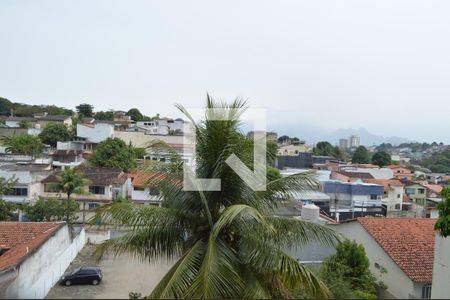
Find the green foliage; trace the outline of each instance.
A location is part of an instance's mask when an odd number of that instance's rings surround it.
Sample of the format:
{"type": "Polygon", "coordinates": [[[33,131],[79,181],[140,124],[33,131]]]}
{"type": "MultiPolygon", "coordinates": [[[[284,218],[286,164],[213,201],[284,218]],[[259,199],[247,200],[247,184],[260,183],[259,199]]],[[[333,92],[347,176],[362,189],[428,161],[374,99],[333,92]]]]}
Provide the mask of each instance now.
{"type": "Polygon", "coordinates": [[[84,117],[91,117],[93,116],[93,112],[94,106],[90,104],[84,103],[77,105],[76,108],[77,112],[84,117]]]}
{"type": "Polygon", "coordinates": [[[441,194],[443,199],[441,203],[439,203],[437,207],[439,211],[439,217],[435,225],[435,229],[438,230],[441,236],[446,237],[450,235],[450,187],[447,187],[442,190],[441,194]]]}
{"type": "Polygon", "coordinates": [[[136,108],[132,108],[125,114],[128,116],[130,116],[132,120],[136,122],[139,121],[143,121],[144,117],[142,113],[136,108]]]}
{"type": "Polygon", "coordinates": [[[5,152],[13,154],[30,155],[35,156],[41,153],[43,145],[39,137],[29,135],[25,134],[21,134],[17,135],[14,135],[2,137],[1,140],[2,145],[5,147],[5,152]]]}
{"type": "Polygon", "coordinates": [[[383,167],[392,164],[391,155],[384,151],[379,151],[375,153],[372,158],[372,163],[379,166],[379,167],[383,167]]]}
{"type": "Polygon", "coordinates": [[[367,164],[371,162],[371,157],[369,151],[363,146],[359,146],[355,151],[352,157],[352,162],[355,163],[363,164],[367,164]]]}
{"type": "Polygon", "coordinates": [[[96,112],[94,116],[96,120],[106,120],[113,121],[114,117],[114,111],[112,110],[108,110],[110,111],[100,111],[96,112]]]}
{"type": "Polygon", "coordinates": [[[442,152],[438,152],[433,154],[429,157],[423,160],[422,165],[427,168],[434,172],[441,173],[450,173],[450,147],[447,148],[447,149],[442,152]]]}
{"type": "Polygon", "coordinates": [[[110,167],[119,168],[125,171],[129,170],[136,167],[135,152],[132,148],[128,147],[121,139],[117,138],[108,138],[108,139],[98,144],[90,160],[90,162],[96,166],[105,167],[110,167]]]}
{"type": "Polygon", "coordinates": [[[46,112],[51,115],[72,115],[73,111],[62,107],[58,107],[53,105],[29,105],[20,103],[16,103],[12,102],[7,99],[0,97],[0,115],[10,115],[12,111],[15,116],[22,117],[31,117],[37,114],[41,114],[46,112]]]}
{"type": "Polygon", "coordinates": [[[367,257],[363,246],[358,244],[354,241],[348,240],[339,243],[336,249],[336,253],[325,260],[322,267],[321,274],[322,279],[326,282],[334,295],[337,299],[355,298],[376,299],[375,282],[375,278],[371,273],[369,268],[370,263],[367,257]]]}
{"type": "Polygon", "coordinates": [[[50,221],[57,221],[67,219],[67,207],[69,207],[69,220],[73,221],[76,217],[76,213],[78,210],[78,205],[76,201],[72,199],[67,200],[53,199],[43,200],[45,199],[39,199],[33,204],[25,205],[24,210],[27,214],[28,220],[37,222],[50,221]],[[66,202],[69,201],[69,203],[66,202]]]}
{"type": "Polygon", "coordinates": [[[131,292],[127,295],[129,295],[129,299],[140,299],[142,298],[142,294],[138,292],[131,292]]]}
{"type": "Polygon", "coordinates": [[[0,221],[17,221],[18,219],[18,205],[14,203],[6,201],[0,199],[0,221]]]}
{"type": "Polygon", "coordinates": [[[143,159],[141,158],[145,158],[143,157],[147,155],[147,152],[145,148],[132,148],[134,152],[134,155],[136,158],[143,159]]]}
{"type": "Polygon", "coordinates": [[[321,156],[331,156],[337,159],[341,160],[345,160],[347,159],[346,155],[340,148],[336,146],[332,146],[329,142],[323,141],[318,143],[317,143],[313,150],[314,155],[321,156]]]}
{"type": "Polygon", "coordinates": [[[287,141],[290,141],[290,137],[286,135],[285,135],[278,137],[277,142],[281,144],[287,141]]]}
{"type": "Polygon", "coordinates": [[[267,151],[267,155],[266,159],[267,163],[269,166],[273,166],[275,164],[275,160],[277,155],[278,148],[278,144],[274,141],[267,141],[266,149],[267,151]]]}
{"type": "MultiPolygon", "coordinates": [[[[199,178],[221,178],[221,191],[204,192],[200,191],[187,191],[183,189],[183,168],[181,162],[176,169],[174,164],[158,163],[139,166],[143,171],[154,175],[149,178],[148,184],[161,191],[164,200],[161,207],[122,203],[102,206],[96,218],[101,218],[104,225],[130,228],[126,234],[106,241],[97,248],[98,255],[111,251],[117,254],[128,252],[148,261],[162,257],[176,260],[171,268],[152,291],[150,298],[215,298],[286,298],[292,296],[292,291],[300,287],[316,298],[329,297],[329,291],[313,272],[281,250],[315,241],[321,244],[334,245],[338,239],[336,233],[327,227],[296,219],[272,215],[279,202],[279,197],[288,198],[291,193],[318,188],[318,183],[310,173],[302,173],[276,179],[268,182],[266,191],[255,192],[224,162],[233,152],[247,166],[252,167],[253,161],[252,141],[239,131],[239,118],[245,108],[245,102],[237,100],[230,104],[214,102],[208,95],[207,108],[215,108],[214,113],[207,113],[205,121],[197,125],[196,166],[195,172],[199,178]],[[228,121],[216,121],[217,117],[226,117],[228,121]]],[[[182,107],[177,106],[192,121],[191,115],[182,107]]]]}
{"type": "Polygon", "coordinates": [[[40,132],[39,137],[44,144],[47,144],[53,147],[56,147],[58,141],[63,142],[71,140],[72,137],[70,132],[68,128],[63,124],[59,123],[48,123],[43,129],[41,133],[40,132]]]}
{"type": "Polygon", "coordinates": [[[65,202],[65,220],[69,223],[71,220],[71,213],[72,211],[70,198],[72,194],[77,194],[81,195],[86,193],[85,190],[89,184],[88,180],[84,179],[82,173],[78,169],[74,168],[67,168],[61,172],[58,176],[58,182],[56,185],[57,190],[67,194],[67,199],[63,202],[65,202]]]}
{"type": "Polygon", "coordinates": [[[20,128],[29,128],[31,127],[31,123],[28,120],[24,119],[20,121],[18,125],[19,125],[20,128]]]}

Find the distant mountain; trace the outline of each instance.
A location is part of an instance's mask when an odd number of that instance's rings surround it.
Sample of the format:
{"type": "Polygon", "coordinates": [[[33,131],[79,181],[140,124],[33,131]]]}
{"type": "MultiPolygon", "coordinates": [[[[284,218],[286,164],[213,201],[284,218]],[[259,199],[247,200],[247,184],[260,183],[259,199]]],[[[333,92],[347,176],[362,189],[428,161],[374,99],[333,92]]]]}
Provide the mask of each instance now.
{"type": "Polygon", "coordinates": [[[378,145],[382,143],[390,143],[394,145],[410,142],[408,139],[400,137],[385,137],[373,134],[364,128],[354,129],[350,128],[344,129],[338,129],[331,132],[325,129],[307,124],[295,124],[272,126],[269,125],[269,129],[277,132],[279,136],[282,135],[287,135],[293,137],[297,137],[309,143],[316,143],[320,141],[328,141],[333,144],[337,144],[340,138],[348,138],[352,135],[358,135],[361,140],[361,144],[367,146],[378,145]]]}
{"type": "Polygon", "coordinates": [[[378,145],[382,143],[390,143],[396,145],[403,143],[407,143],[411,141],[407,139],[400,137],[386,137],[377,135],[370,133],[367,129],[363,128],[355,129],[349,128],[347,129],[339,129],[333,132],[326,137],[326,141],[327,140],[333,143],[337,143],[341,138],[347,138],[353,135],[357,135],[360,137],[362,146],[363,145],[369,146],[374,145],[378,145]]]}

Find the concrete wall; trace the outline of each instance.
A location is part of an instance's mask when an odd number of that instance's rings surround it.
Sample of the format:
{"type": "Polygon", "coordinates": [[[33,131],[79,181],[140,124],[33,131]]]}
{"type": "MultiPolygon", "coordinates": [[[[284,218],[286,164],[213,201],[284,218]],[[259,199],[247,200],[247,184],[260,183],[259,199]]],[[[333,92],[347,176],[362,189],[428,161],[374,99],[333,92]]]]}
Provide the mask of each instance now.
{"type": "Polygon", "coordinates": [[[450,297],[450,278],[449,280],[450,272],[450,238],[444,238],[438,234],[436,234],[435,243],[435,257],[433,270],[433,274],[432,293],[431,295],[433,299],[442,299],[450,297]]]}
{"type": "Polygon", "coordinates": [[[61,228],[30,256],[25,260],[15,272],[16,277],[7,287],[0,292],[0,298],[7,298],[32,299],[41,299],[45,297],[49,291],[58,281],[64,272],[85,244],[85,233],[83,229],[73,240],[70,239],[68,226],[65,226],[61,228]]]}
{"type": "Polygon", "coordinates": [[[414,295],[417,299],[421,297],[421,289],[419,295],[415,294],[413,281],[408,277],[367,232],[358,222],[351,222],[338,225],[330,225],[330,227],[343,234],[346,238],[354,240],[358,243],[363,245],[370,262],[370,268],[372,272],[377,278],[378,280],[382,280],[388,287],[387,294],[395,298],[399,298],[406,299],[410,298],[410,295],[414,295]],[[380,271],[375,265],[375,263],[387,269],[387,273],[383,274],[380,271]]]}
{"type": "Polygon", "coordinates": [[[135,132],[119,131],[115,131],[114,136],[123,140],[127,145],[131,143],[134,147],[143,148],[147,147],[152,141],[161,140],[167,143],[172,144],[183,144],[183,136],[165,135],[150,135],[143,132],[135,132]]]}

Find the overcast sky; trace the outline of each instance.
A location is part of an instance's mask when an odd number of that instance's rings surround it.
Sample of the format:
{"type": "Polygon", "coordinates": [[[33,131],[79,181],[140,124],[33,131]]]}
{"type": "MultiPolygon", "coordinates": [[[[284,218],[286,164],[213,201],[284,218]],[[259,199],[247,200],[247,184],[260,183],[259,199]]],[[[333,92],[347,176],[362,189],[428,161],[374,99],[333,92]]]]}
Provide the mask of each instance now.
{"type": "Polygon", "coordinates": [[[267,108],[269,112],[269,128],[294,130],[303,126],[314,126],[329,130],[364,127],[373,133],[386,136],[395,135],[417,140],[435,140],[450,143],[450,1],[415,0],[395,1],[298,1],[166,1],[33,1],[1,0],[0,8],[0,95],[11,100],[35,104],[54,104],[72,108],[81,101],[91,103],[98,109],[126,109],[137,107],[146,114],[178,116],[173,103],[198,107],[203,104],[207,91],[218,99],[229,100],[238,97],[248,99],[250,106],[267,108]]]}

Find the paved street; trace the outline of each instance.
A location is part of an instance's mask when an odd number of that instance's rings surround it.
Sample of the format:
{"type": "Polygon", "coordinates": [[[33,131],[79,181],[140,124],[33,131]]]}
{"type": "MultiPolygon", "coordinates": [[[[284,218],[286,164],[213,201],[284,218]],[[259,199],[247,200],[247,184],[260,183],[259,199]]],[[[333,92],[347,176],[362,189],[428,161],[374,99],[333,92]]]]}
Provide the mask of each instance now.
{"type": "Polygon", "coordinates": [[[92,254],[94,246],[90,245],[86,245],[82,250],[68,269],[69,272],[81,266],[93,266],[98,265],[102,269],[103,279],[101,283],[97,286],[88,285],[60,286],[54,286],[46,298],[49,299],[78,299],[85,298],[89,299],[110,298],[117,298],[128,299],[128,292],[138,292],[144,295],[148,295],[154,287],[169,269],[171,265],[163,261],[156,261],[151,263],[141,261],[128,255],[123,255],[115,258],[110,254],[97,264],[92,254]]]}

